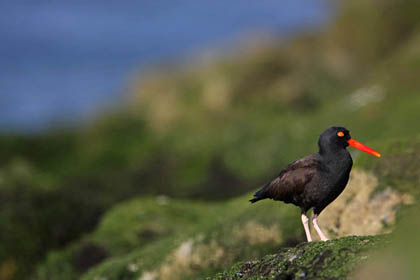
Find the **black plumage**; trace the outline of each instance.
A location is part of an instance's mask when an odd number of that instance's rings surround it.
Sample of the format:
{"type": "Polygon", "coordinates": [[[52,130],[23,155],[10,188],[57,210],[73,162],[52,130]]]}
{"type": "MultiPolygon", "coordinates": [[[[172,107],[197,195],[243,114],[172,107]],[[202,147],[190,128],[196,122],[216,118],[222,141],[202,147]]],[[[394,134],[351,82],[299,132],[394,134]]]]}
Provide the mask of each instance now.
{"type": "Polygon", "coordinates": [[[267,198],[293,204],[301,208],[303,221],[308,241],[312,241],[309,233],[306,212],[312,208],[314,212],[313,221],[315,228],[320,235],[322,240],[327,240],[320,230],[317,224],[317,217],[322,211],[327,206],[338,197],[348,183],[349,177],[353,162],[350,154],[346,149],[349,144],[357,148],[380,157],[378,153],[351,138],[349,132],[345,127],[334,126],[326,129],[320,136],[318,142],[319,152],[294,161],[281,171],[277,177],[254,194],[254,198],[250,200],[253,203],[267,198]]]}

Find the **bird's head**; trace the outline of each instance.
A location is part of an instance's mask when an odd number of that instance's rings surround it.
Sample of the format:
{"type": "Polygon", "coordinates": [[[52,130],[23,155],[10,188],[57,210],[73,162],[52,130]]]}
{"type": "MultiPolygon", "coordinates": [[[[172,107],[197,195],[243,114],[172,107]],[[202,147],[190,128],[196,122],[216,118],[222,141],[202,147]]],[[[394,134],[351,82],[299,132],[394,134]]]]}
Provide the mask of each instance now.
{"type": "Polygon", "coordinates": [[[365,145],[351,138],[349,131],[345,128],[340,126],[333,126],[326,129],[320,136],[318,142],[319,147],[321,152],[326,151],[335,151],[340,149],[344,149],[349,145],[360,150],[378,157],[382,156],[379,153],[365,145]]]}

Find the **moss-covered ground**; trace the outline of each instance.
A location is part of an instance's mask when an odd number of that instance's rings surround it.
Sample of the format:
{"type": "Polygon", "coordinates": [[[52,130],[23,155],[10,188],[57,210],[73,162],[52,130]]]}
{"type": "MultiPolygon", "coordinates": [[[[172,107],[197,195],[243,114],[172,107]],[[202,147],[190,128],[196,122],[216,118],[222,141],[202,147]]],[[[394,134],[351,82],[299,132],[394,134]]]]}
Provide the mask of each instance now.
{"type": "Polygon", "coordinates": [[[277,279],[281,280],[294,279],[345,279],[363,262],[371,257],[375,249],[384,248],[389,242],[389,236],[350,236],[323,242],[302,243],[292,248],[285,248],[273,254],[268,255],[261,259],[239,263],[228,270],[213,277],[208,279],[218,280],[249,279],[277,279]]]}
{"type": "Polygon", "coordinates": [[[248,202],[251,193],[223,203],[201,203],[186,201],[179,201],[162,197],[139,199],[124,203],[110,211],[104,218],[96,231],[64,251],[51,253],[44,264],[39,267],[37,275],[38,279],[78,279],[85,271],[98,263],[103,262],[100,266],[90,271],[83,279],[94,279],[100,275],[111,277],[108,279],[135,279],[149,271],[164,275],[170,271],[180,279],[209,275],[216,272],[234,262],[251,257],[257,258],[284,244],[294,244],[302,240],[303,234],[298,216],[300,212],[293,207],[270,202],[252,205],[248,202]]]}

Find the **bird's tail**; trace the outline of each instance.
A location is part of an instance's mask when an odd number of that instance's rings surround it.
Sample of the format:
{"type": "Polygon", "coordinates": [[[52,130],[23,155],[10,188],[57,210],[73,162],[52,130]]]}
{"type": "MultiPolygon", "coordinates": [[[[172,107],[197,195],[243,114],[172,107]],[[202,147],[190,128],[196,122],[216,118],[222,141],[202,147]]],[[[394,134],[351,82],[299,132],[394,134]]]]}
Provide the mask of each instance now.
{"type": "Polygon", "coordinates": [[[264,199],[262,198],[255,197],[255,198],[248,200],[252,203],[254,203],[258,201],[264,199]]]}
{"type": "Polygon", "coordinates": [[[254,203],[260,200],[267,198],[265,191],[265,188],[262,188],[262,189],[258,191],[255,193],[254,194],[254,198],[250,200],[248,200],[252,203],[254,203]]]}

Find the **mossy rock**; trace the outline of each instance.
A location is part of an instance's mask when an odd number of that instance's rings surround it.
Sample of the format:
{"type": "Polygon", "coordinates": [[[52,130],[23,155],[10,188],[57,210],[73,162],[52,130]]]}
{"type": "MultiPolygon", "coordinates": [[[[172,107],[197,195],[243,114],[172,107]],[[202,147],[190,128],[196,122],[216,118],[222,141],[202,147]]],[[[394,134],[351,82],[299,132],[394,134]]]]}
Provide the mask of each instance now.
{"type": "Polygon", "coordinates": [[[249,203],[250,193],[222,203],[207,203],[158,198],[136,199],[122,203],[109,211],[101,222],[96,231],[64,250],[54,252],[49,254],[46,262],[38,267],[37,279],[77,279],[83,275],[83,279],[94,279],[111,275],[110,279],[136,279],[149,272],[165,274],[172,270],[177,279],[194,279],[211,275],[226,268],[234,262],[261,257],[286,244],[295,244],[303,240],[304,236],[299,217],[299,210],[291,205],[284,205],[271,201],[254,205],[249,203]],[[183,267],[179,269],[179,254],[183,255],[182,259],[183,267]],[[96,262],[90,260],[84,261],[91,253],[96,262]]]}
{"type": "Polygon", "coordinates": [[[235,264],[232,268],[211,278],[207,280],[260,279],[276,279],[280,280],[293,279],[346,279],[349,275],[359,265],[365,260],[369,259],[374,251],[385,246],[389,243],[389,236],[384,235],[380,236],[350,236],[324,242],[319,242],[301,243],[295,247],[282,249],[277,253],[266,256],[259,260],[235,264]]]}
{"type": "MultiPolygon", "coordinates": [[[[64,250],[50,252],[45,263],[38,267],[37,279],[77,279],[90,268],[111,257],[121,257],[135,250],[141,251],[146,247],[151,247],[155,242],[164,243],[164,240],[170,240],[194,229],[196,224],[217,211],[217,204],[176,200],[172,200],[166,197],[160,196],[148,198],[134,199],[120,204],[114,207],[104,216],[95,232],[82,238],[64,250]]],[[[165,255],[160,249],[159,254],[165,255]]]]}

